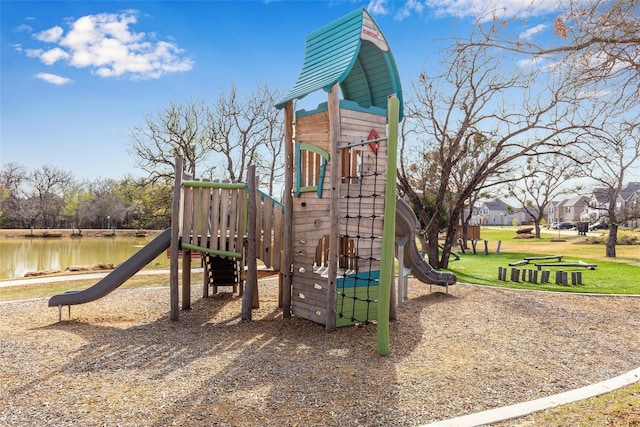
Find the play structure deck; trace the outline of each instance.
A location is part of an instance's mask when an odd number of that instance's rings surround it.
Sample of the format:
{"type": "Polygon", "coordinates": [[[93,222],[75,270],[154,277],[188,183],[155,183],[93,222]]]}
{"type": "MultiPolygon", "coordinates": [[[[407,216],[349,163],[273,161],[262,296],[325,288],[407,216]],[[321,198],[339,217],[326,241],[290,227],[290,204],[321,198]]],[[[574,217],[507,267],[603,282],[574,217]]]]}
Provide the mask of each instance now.
{"type": "MultiPolygon", "coordinates": [[[[326,330],[358,323],[378,323],[378,352],[386,354],[391,287],[394,274],[394,259],[397,251],[402,278],[410,270],[418,280],[447,288],[457,280],[454,274],[434,271],[419,253],[415,240],[418,222],[410,207],[396,195],[396,173],[398,127],[403,118],[402,91],[396,65],[387,40],[367,11],[361,8],[307,35],[303,67],[293,89],[275,107],[284,110],[285,162],[284,200],[280,203],[255,188],[255,171],[250,168],[246,183],[221,183],[202,181],[184,175],[182,160],[177,157],[171,229],[142,250],[141,256],[112,277],[108,276],[91,290],[55,296],[49,302],[50,306],[72,305],[90,301],[111,291],[161,252],[171,247],[170,303],[172,320],[178,320],[181,300],[183,310],[190,307],[192,251],[201,253],[205,275],[203,297],[208,297],[209,287],[232,286],[243,296],[242,319],[250,320],[251,308],[259,305],[256,270],[258,261],[278,273],[283,317],[294,315],[325,325],[326,330]],[[293,110],[295,101],[317,91],[327,92],[327,100],[311,110],[293,110]],[[180,259],[182,263],[182,278],[178,277],[180,259]]],[[[398,297],[400,303],[407,290],[399,286],[398,297]]]]}

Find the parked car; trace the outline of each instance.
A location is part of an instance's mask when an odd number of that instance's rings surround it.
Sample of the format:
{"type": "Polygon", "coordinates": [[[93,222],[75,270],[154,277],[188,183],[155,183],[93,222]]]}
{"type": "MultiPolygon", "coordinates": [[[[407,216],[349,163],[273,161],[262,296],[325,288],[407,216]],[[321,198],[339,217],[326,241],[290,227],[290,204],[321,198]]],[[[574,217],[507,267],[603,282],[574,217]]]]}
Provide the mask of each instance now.
{"type": "Polygon", "coordinates": [[[589,231],[600,230],[608,229],[609,227],[609,226],[600,222],[596,222],[596,223],[590,225],[589,227],[589,231]]]}
{"type": "Polygon", "coordinates": [[[553,229],[571,229],[575,228],[575,224],[574,224],[570,222],[561,222],[559,223],[554,223],[552,226],[553,229]]]}

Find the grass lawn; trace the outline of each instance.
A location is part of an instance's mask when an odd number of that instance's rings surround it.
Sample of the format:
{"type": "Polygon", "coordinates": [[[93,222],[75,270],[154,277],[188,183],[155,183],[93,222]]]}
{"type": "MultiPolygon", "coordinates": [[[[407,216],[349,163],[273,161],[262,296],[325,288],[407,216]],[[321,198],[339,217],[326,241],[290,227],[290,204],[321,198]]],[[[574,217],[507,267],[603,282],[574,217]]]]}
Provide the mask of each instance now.
{"type": "MultiPolygon", "coordinates": [[[[515,288],[566,292],[632,294],[640,294],[640,245],[617,245],[617,258],[605,258],[605,244],[593,242],[602,242],[606,237],[606,233],[598,233],[588,237],[578,236],[576,231],[562,231],[560,235],[554,230],[545,230],[539,239],[515,239],[516,227],[482,227],[481,232],[481,240],[477,243],[475,255],[470,249],[456,261],[452,256],[448,269],[456,274],[459,282],[515,288]],[[597,265],[595,270],[578,267],[552,267],[544,268],[551,271],[550,282],[546,284],[510,281],[511,268],[508,263],[520,261],[525,257],[544,256],[549,255],[563,255],[562,261],[574,263],[580,261],[597,265]],[[569,286],[555,285],[555,274],[556,270],[573,271],[582,271],[582,285],[572,285],[569,273],[569,286]],[[498,267],[507,267],[507,281],[498,280],[498,267]],[[484,255],[484,240],[488,240],[488,254],[484,255]],[[496,254],[498,241],[501,241],[500,253],[496,254]]],[[[534,263],[516,268],[536,269],[534,263]]]]}

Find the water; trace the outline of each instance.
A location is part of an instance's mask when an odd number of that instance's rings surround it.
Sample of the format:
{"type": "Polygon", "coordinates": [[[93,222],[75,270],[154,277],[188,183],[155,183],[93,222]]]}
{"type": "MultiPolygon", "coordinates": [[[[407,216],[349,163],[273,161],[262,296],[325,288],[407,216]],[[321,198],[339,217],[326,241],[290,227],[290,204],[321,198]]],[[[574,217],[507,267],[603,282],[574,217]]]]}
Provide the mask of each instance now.
{"type": "MultiPolygon", "coordinates": [[[[73,265],[82,265],[100,263],[111,263],[115,266],[127,259],[149,242],[152,238],[120,237],[83,237],[77,238],[63,237],[61,238],[0,238],[0,280],[24,277],[25,273],[33,271],[56,269],[63,271],[73,265]]],[[[169,266],[169,261],[165,252],[148,265],[169,266]]]]}

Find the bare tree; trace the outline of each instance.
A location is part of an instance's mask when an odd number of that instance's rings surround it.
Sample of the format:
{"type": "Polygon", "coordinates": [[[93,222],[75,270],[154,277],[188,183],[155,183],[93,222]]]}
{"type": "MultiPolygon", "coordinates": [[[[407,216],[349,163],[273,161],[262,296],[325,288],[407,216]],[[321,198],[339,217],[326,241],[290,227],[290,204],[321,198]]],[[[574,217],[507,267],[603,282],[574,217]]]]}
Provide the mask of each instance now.
{"type": "Polygon", "coordinates": [[[24,186],[28,178],[28,174],[23,165],[12,162],[4,165],[0,174],[0,225],[3,226],[7,225],[11,226],[20,225],[22,214],[24,214],[25,207],[23,202],[24,198],[24,186]]]}
{"type": "Polygon", "coordinates": [[[277,166],[282,148],[282,127],[281,122],[278,118],[278,111],[274,108],[275,100],[278,96],[278,92],[263,86],[243,97],[239,96],[236,87],[232,86],[228,93],[222,93],[208,111],[209,144],[212,149],[223,156],[225,164],[225,177],[233,182],[245,180],[248,165],[253,163],[260,168],[260,172],[268,176],[268,183],[272,190],[274,182],[278,176],[278,170],[277,166]]]}
{"type": "Polygon", "coordinates": [[[640,3],[636,0],[598,0],[587,2],[579,0],[570,0],[564,3],[564,11],[557,16],[553,28],[543,30],[552,33],[549,37],[526,38],[514,35],[509,24],[502,21],[483,21],[480,27],[488,37],[483,42],[521,54],[538,64],[561,63],[564,71],[572,74],[577,91],[596,93],[601,97],[606,97],[609,103],[619,104],[617,108],[628,109],[638,105],[640,94],[637,89],[640,84],[640,52],[637,47],[640,43],[640,3]]]}
{"type": "Polygon", "coordinates": [[[92,194],[96,196],[91,206],[91,216],[94,220],[94,226],[98,227],[115,229],[124,220],[126,213],[126,207],[120,194],[118,194],[118,182],[112,179],[97,179],[91,183],[89,187],[92,194]]]}
{"type": "Polygon", "coordinates": [[[262,89],[265,93],[266,108],[264,110],[263,120],[266,126],[262,147],[260,149],[260,155],[256,162],[256,168],[257,172],[260,176],[260,184],[266,186],[268,194],[272,196],[280,196],[274,193],[275,189],[277,183],[283,183],[284,175],[284,156],[283,152],[284,148],[284,128],[281,110],[275,108],[276,101],[281,98],[281,92],[264,87],[262,89]]]}
{"type": "MultiPolygon", "coordinates": [[[[592,132],[592,136],[588,143],[583,146],[584,156],[589,159],[588,166],[585,170],[587,176],[596,182],[596,191],[604,197],[604,206],[606,210],[609,224],[609,234],[606,245],[606,257],[616,257],[617,233],[618,227],[631,218],[626,214],[630,213],[624,209],[620,200],[620,193],[632,171],[640,165],[640,125],[636,122],[625,122],[616,124],[610,124],[606,127],[592,132]]],[[[589,206],[596,208],[602,208],[602,206],[589,206]]]]}
{"type": "Polygon", "coordinates": [[[555,155],[528,157],[524,169],[524,177],[507,185],[507,196],[511,197],[519,203],[526,214],[534,220],[535,238],[540,238],[540,225],[547,208],[556,197],[567,194],[574,193],[580,190],[581,186],[568,186],[567,183],[576,178],[582,176],[582,169],[574,160],[564,156],[555,155]]]}
{"type": "Polygon", "coordinates": [[[172,100],[169,106],[160,110],[155,116],[148,115],[145,120],[145,126],[133,128],[130,134],[131,142],[129,153],[135,157],[139,167],[147,173],[151,181],[155,182],[162,178],[172,178],[174,174],[174,164],[176,156],[183,158],[186,172],[194,177],[209,155],[208,136],[205,124],[206,114],[204,100],[190,100],[182,104],[172,100]]]}
{"type": "Polygon", "coordinates": [[[44,165],[43,167],[32,172],[30,176],[30,183],[33,188],[35,198],[37,202],[37,211],[40,218],[43,228],[55,228],[64,205],[64,194],[72,183],[72,177],[71,173],[57,168],[51,165],[44,165]]]}
{"type": "Polygon", "coordinates": [[[71,184],[63,197],[65,204],[63,210],[63,217],[70,223],[73,233],[77,227],[79,234],[82,234],[82,229],[94,219],[95,194],[91,193],[88,189],[88,184],[84,182],[71,184]]]}
{"type": "MultiPolygon", "coordinates": [[[[509,69],[501,64],[509,58],[498,56],[495,49],[486,43],[486,38],[478,40],[481,34],[473,34],[467,42],[458,41],[445,53],[444,72],[432,78],[423,73],[413,88],[414,98],[406,107],[408,124],[416,131],[415,143],[425,155],[417,158],[423,161],[430,161],[440,180],[429,190],[434,196],[436,212],[448,206],[450,219],[441,257],[438,252],[438,239],[439,229],[436,217],[428,218],[426,229],[429,262],[436,267],[446,268],[465,204],[481,186],[499,182],[511,169],[512,162],[528,156],[558,152],[576,140],[569,132],[580,128],[584,123],[574,124],[578,108],[571,100],[568,92],[572,89],[566,80],[555,80],[552,74],[541,76],[521,68],[509,69]],[[454,172],[464,164],[464,180],[454,181],[454,172]]],[[[419,194],[411,185],[411,167],[400,167],[399,180],[403,190],[414,206],[421,206],[419,194]]]]}

